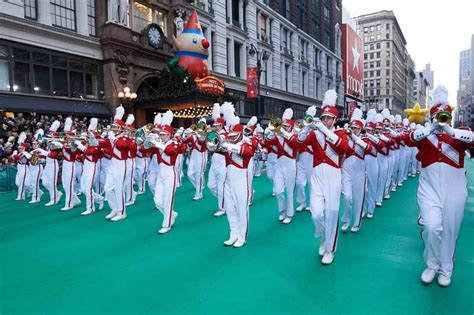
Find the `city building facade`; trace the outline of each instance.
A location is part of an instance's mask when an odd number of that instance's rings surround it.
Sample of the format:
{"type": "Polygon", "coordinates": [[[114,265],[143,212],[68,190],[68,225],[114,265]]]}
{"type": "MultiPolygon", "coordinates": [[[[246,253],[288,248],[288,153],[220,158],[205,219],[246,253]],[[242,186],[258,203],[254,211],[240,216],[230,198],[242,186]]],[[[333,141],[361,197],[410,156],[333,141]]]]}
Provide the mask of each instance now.
{"type": "Polygon", "coordinates": [[[459,69],[459,87],[457,95],[457,106],[455,112],[455,124],[458,126],[467,126],[474,130],[474,82],[473,78],[474,68],[474,33],[471,38],[471,45],[469,49],[460,52],[459,69]]]}
{"type": "Polygon", "coordinates": [[[179,0],[110,0],[106,1],[88,0],[5,0],[0,5],[0,109],[31,111],[37,99],[44,99],[45,104],[55,102],[70,113],[79,112],[92,106],[103,114],[110,113],[117,104],[124,103],[136,114],[139,123],[145,122],[157,111],[161,111],[161,104],[143,105],[140,100],[153,94],[159,82],[157,73],[166,68],[166,64],[174,55],[173,39],[193,10],[197,11],[204,34],[210,43],[208,63],[212,75],[224,81],[228,90],[234,97],[238,113],[245,118],[256,114],[262,117],[280,115],[286,107],[293,107],[297,115],[302,115],[309,105],[321,105],[324,92],[328,89],[335,89],[339,94],[339,105],[343,106],[344,84],[342,78],[341,17],[341,0],[228,0],[224,1],[200,0],[189,1],[179,0]],[[267,57],[262,63],[260,104],[246,97],[246,70],[257,64],[257,57],[248,53],[252,44],[267,57]],[[139,97],[135,100],[126,102],[118,97],[126,86],[139,97]],[[30,100],[16,103],[23,106],[12,107],[12,99],[21,97],[30,100]],[[159,33],[154,43],[150,38],[150,30],[159,33]],[[74,111],[59,104],[72,104],[74,111]]]}
{"type": "Polygon", "coordinates": [[[372,108],[379,110],[384,108],[388,108],[395,114],[402,114],[407,105],[407,77],[409,73],[406,66],[406,40],[395,16],[393,11],[381,11],[361,16],[355,17],[358,27],[358,34],[363,38],[364,46],[364,82],[365,110],[372,108]]]}

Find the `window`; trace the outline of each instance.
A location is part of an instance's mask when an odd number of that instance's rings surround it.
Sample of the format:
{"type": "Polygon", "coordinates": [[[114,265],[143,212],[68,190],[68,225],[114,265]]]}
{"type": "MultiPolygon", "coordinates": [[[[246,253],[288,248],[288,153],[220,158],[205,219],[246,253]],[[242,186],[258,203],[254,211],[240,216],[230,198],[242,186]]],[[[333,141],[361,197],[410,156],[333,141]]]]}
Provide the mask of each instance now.
{"type": "Polygon", "coordinates": [[[371,35],[370,37],[370,41],[374,41],[375,39],[374,35],[371,35]]]}
{"type": "Polygon", "coordinates": [[[160,10],[156,10],[154,13],[154,23],[158,24],[162,30],[165,35],[167,34],[166,14],[166,12],[160,10]]]}
{"type": "Polygon", "coordinates": [[[289,91],[289,65],[285,64],[285,90],[288,91],[289,91]]]}
{"type": "Polygon", "coordinates": [[[320,79],[321,78],[317,77],[315,83],[316,81],[315,86],[315,97],[318,98],[319,98],[319,93],[320,79]]]}
{"type": "Polygon", "coordinates": [[[268,36],[267,29],[267,17],[263,14],[260,11],[259,25],[260,31],[258,35],[259,35],[260,39],[263,39],[261,40],[266,41],[268,36]]]}
{"type": "Polygon", "coordinates": [[[381,58],[381,53],[379,52],[376,53],[376,58],[381,58]]]}
{"type": "Polygon", "coordinates": [[[389,76],[390,76],[390,69],[386,69],[386,75],[389,76]]]}
{"type": "Polygon", "coordinates": [[[304,71],[302,71],[302,80],[301,84],[302,88],[302,95],[305,96],[305,86],[306,76],[306,72],[304,71]]]}
{"type": "Polygon", "coordinates": [[[369,39],[366,35],[364,38],[364,41],[365,43],[369,41],[369,39]]]}
{"type": "MultiPolygon", "coordinates": [[[[390,95],[390,89],[386,89],[386,95],[390,95]]],[[[388,101],[388,100],[387,99],[387,101],[388,101]]]]}
{"type": "Polygon", "coordinates": [[[370,50],[374,50],[374,44],[370,44],[370,50]]]}
{"type": "Polygon", "coordinates": [[[386,42],[386,48],[390,48],[390,42],[386,42]]]}
{"type": "Polygon", "coordinates": [[[368,47],[370,47],[368,45],[364,45],[364,51],[368,51],[368,47]]]}
{"type": "Polygon", "coordinates": [[[58,69],[53,69],[53,95],[58,96],[68,96],[68,81],[67,72],[66,70],[58,69]]]}
{"type": "Polygon", "coordinates": [[[367,60],[368,59],[368,55],[366,52],[364,55],[364,60],[367,60]]]}
{"type": "Polygon", "coordinates": [[[381,35],[379,34],[377,34],[376,37],[377,40],[380,40],[381,39],[381,35]]]}
{"type": "Polygon", "coordinates": [[[284,28],[283,27],[282,32],[283,48],[287,50],[288,50],[288,31],[284,28]]]}
{"type": "Polygon", "coordinates": [[[370,30],[372,33],[375,29],[375,27],[373,26],[372,27],[371,25],[370,30]]]}
{"type": "Polygon", "coordinates": [[[370,59],[374,59],[374,53],[370,53],[370,59]]]}
{"type": "Polygon", "coordinates": [[[284,17],[289,18],[290,14],[290,0],[282,0],[281,3],[281,12],[284,17]]]}
{"type": "Polygon", "coordinates": [[[330,21],[330,11],[328,7],[326,6],[324,6],[324,21],[325,23],[329,23],[330,21]]]}
{"type": "Polygon", "coordinates": [[[50,93],[50,77],[49,66],[35,65],[33,66],[34,80],[34,90],[36,94],[49,95],[50,93]]]}
{"type": "Polygon", "coordinates": [[[376,71],[376,76],[379,77],[381,76],[381,71],[379,70],[376,71]]]}
{"type": "Polygon", "coordinates": [[[329,57],[327,57],[327,65],[326,63],[327,68],[326,71],[328,74],[331,73],[332,59],[329,57]]]}
{"type": "Polygon", "coordinates": [[[377,43],[376,46],[377,49],[380,49],[381,47],[381,43],[377,43]]]}
{"type": "Polygon", "coordinates": [[[97,34],[96,29],[96,17],[95,4],[95,0],[87,0],[88,23],[89,33],[89,35],[94,36],[98,35],[97,34]]]}
{"type": "Polygon", "coordinates": [[[133,19],[133,29],[138,32],[141,32],[148,24],[152,23],[152,9],[148,7],[137,2],[134,2],[133,19]]]}
{"type": "Polygon", "coordinates": [[[376,27],[377,31],[380,31],[381,29],[381,24],[377,24],[376,27]]]}
{"type": "Polygon", "coordinates": [[[368,33],[368,27],[364,27],[364,33],[368,33]]]}
{"type": "Polygon", "coordinates": [[[386,29],[387,31],[390,30],[390,25],[388,22],[386,25],[386,29]]]}
{"type": "Polygon", "coordinates": [[[0,91],[6,91],[10,90],[10,80],[9,63],[7,59],[8,55],[8,47],[4,46],[0,46],[0,91]]]}
{"type": "Polygon", "coordinates": [[[37,5],[36,1],[38,0],[24,0],[24,6],[25,18],[36,20],[37,18],[37,5]]]}
{"type": "Polygon", "coordinates": [[[390,34],[388,33],[386,33],[386,39],[390,39],[390,34]]]}
{"type": "Polygon", "coordinates": [[[13,64],[13,88],[14,92],[30,93],[32,88],[31,83],[30,64],[22,62],[15,61],[13,64]]]}
{"type": "Polygon", "coordinates": [[[390,67],[390,60],[386,60],[386,66],[389,67],[390,67]]]}
{"type": "Polygon", "coordinates": [[[386,57],[389,58],[390,56],[390,51],[386,51],[386,57]]]}
{"type": "Polygon", "coordinates": [[[381,62],[380,61],[376,61],[376,67],[380,67],[381,66],[381,62]]]}
{"type": "Polygon", "coordinates": [[[237,77],[241,77],[241,71],[240,66],[241,60],[240,53],[242,45],[236,42],[234,42],[234,60],[235,76],[237,77]]]}
{"type": "Polygon", "coordinates": [[[76,17],[75,4],[75,0],[51,0],[51,17],[53,25],[71,30],[76,30],[76,17]]]}

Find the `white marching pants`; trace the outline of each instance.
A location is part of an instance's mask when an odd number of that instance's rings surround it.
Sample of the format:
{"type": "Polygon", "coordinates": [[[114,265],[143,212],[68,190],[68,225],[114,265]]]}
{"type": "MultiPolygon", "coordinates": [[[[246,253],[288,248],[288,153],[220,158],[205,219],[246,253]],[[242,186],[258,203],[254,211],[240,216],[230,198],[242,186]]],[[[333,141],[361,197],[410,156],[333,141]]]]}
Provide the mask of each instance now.
{"type": "Polygon", "coordinates": [[[445,276],[450,277],[453,271],[455,248],[459,231],[463,218],[464,209],[467,199],[467,181],[464,169],[455,168],[444,163],[434,163],[422,169],[419,181],[417,196],[418,205],[420,210],[420,218],[419,222],[423,227],[422,236],[425,245],[424,252],[424,259],[428,268],[438,271],[445,276]]]}
{"type": "Polygon", "coordinates": [[[296,200],[298,205],[303,205],[310,204],[306,202],[306,195],[305,190],[307,184],[310,184],[311,180],[311,176],[313,168],[313,155],[308,152],[303,152],[298,155],[296,169],[296,200]]]}
{"type": "Polygon", "coordinates": [[[148,158],[146,157],[140,158],[142,157],[136,157],[135,160],[135,166],[134,181],[138,188],[138,193],[144,193],[146,189],[146,177],[148,165],[148,158]]]}
{"type": "Polygon", "coordinates": [[[107,175],[111,162],[111,160],[105,157],[100,159],[100,171],[99,178],[100,176],[99,182],[100,190],[96,191],[98,193],[102,195],[104,193],[104,189],[107,175]]]}
{"type": "Polygon", "coordinates": [[[125,201],[126,203],[130,202],[134,203],[136,196],[136,192],[134,191],[133,182],[135,170],[135,158],[129,158],[125,161],[127,161],[126,176],[124,183],[125,201]]]}
{"type": "Polygon", "coordinates": [[[248,235],[250,191],[248,189],[249,185],[248,170],[238,168],[232,165],[228,165],[226,173],[226,177],[224,187],[224,208],[226,209],[227,217],[230,229],[230,238],[235,238],[242,242],[246,242],[248,235]]]}
{"type": "Polygon", "coordinates": [[[374,213],[376,200],[377,186],[379,171],[378,158],[370,155],[365,155],[365,159],[367,179],[366,196],[365,201],[365,212],[372,214],[374,213]]]}
{"type": "Polygon", "coordinates": [[[27,186],[29,174],[28,169],[28,165],[26,164],[17,164],[17,171],[15,179],[15,183],[18,188],[17,199],[21,199],[21,200],[25,199],[28,186],[27,186]]]}
{"type": "Polygon", "coordinates": [[[291,159],[285,156],[281,156],[277,161],[277,164],[275,168],[275,172],[273,180],[274,182],[274,188],[278,203],[278,209],[280,213],[284,213],[289,217],[293,217],[294,213],[294,195],[296,176],[296,159],[291,159]],[[284,197],[286,192],[286,198],[284,197]]]}
{"type": "Polygon", "coordinates": [[[40,188],[40,180],[42,177],[43,170],[43,166],[40,164],[36,165],[29,165],[28,170],[29,173],[28,180],[27,184],[32,194],[32,198],[31,200],[35,202],[40,200],[43,193],[41,189],[40,188]]]}
{"type": "Polygon", "coordinates": [[[78,194],[80,191],[81,193],[81,186],[80,184],[82,175],[83,163],[84,162],[75,161],[75,177],[74,179],[75,183],[74,187],[75,191],[75,194],[78,194]]]}
{"type": "Polygon", "coordinates": [[[189,160],[187,175],[191,183],[195,189],[195,197],[200,198],[202,197],[202,191],[204,183],[204,174],[206,166],[207,160],[207,152],[200,152],[196,150],[192,150],[189,160]]]}
{"type": "Polygon", "coordinates": [[[226,174],[226,168],[225,157],[220,154],[214,153],[211,158],[211,164],[210,169],[208,175],[208,183],[207,185],[211,192],[213,196],[217,198],[218,210],[224,210],[224,185],[226,174]]]}
{"type": "Polygon", "coordinates": [[[360,227],[362,220],[363,206],[364,206],[366,190],[366,184],[365,161],[355,156],[351,156],[344,161],[342,172],[342,188],[345,204],[343,215],[341,221],[344,223],[352,223],[352,226],[356,227],[360,227]]]}
{"type": "Polygon", "coordinates": [[[157,176],[154,198],[155,205],[163,215],[162,227],[170,227],[171,225],[172,215],[174,211],[173,207],[174,203],[174,198],[176,190],[176,186],[177,178],[174,167],[163,164],[161,164],[157,176]]]}
{"type": "Polygon", "coordinates": [[[404,146],[400,146],[399,154],[399,158],[396,160],[396,164],[394,165],[398,166],[398,173],[396,182],[397,186],[398,184],[402,184],[405,179],[406,163],[406,153],[405,148],[404,146]]]}
{"type": "Polygon", "coordinates": [[[43,172],[42,179],[43,184],[48,191],[50,195],[50,202],[57,203],[59,200],[59,192],[57,189],[57,183],[59,168],[59,164],[58,160],[47,157],[46,160],[46,164],[43,172]]]}
{"type": "Polygon", "coordinates": [[[254,164],[255,158],[253,157],[251,157],[249,163],[247,170],[248,170],[248,179],[250,199],[250,204],[254,203],[253,202],[253,184],[254,168],[254,164]]]}
{"type": "Polygon", "coordinates": [[[272,192],[275,193],[274,179],[275,169],[277,161],[277,154],[273,153],[268,153],[266,164],[267,177],[269,178],[272,183],[272,192]]]}
{"type": "Polygon", "coordinates": [[[159,166],[160,166],[157,160],[157,156],[155,153],[150,159],[149,165],[148,178],[148,183],[149,187],[153,194],[155,190],[157,178],[159,170],[159,166]]]}
{"type": "Polygon", "coordinates": [[[75,189],[75,181],[76,177],[75,162],[63,160],[62,171],[62,185],[65,192],[65,207],[70,208],[79,203],[80,201],[76,194],[75,189]]]}
{"type": "Polygon", "coordinates": [[[341,187],[341,169],[335,168],[325,163],[323,163],[313,168],[310,187],[311,192],[310,197],[310,206],[312,215],[312,219],[315,226],[315,238],[321,237],[326,251],[331,252],[335,252],[337,247],[338,227],[338,217],[340,201],[341,187]]]}
{"type": "Polygon", "coordinates": [[[97,166],[97,162],[92,162],[86,159],[85,158],[83,166],[83,170],[81,180],[81,187],[82,191],[86,198],[86,210],[95,212],[95,202],[98,202],[104,198],[98,194],[94,190],[94,183],[98,173],[97,166]]]}
{"type": "MultiPolygon", "coordinates": [[[[391,180],[389,189],[396,187],[398,183],[398,178],[399,166],[401,162],[400,159],[400,150],[398,149],[391,153],[391,164],[392,162],[391,180]]],[[[390,191],[387,192],[390,193],[390,191]]]]}
{"type": "Polygon", "coordinates": [[[261,172],[263,165],[263,161],[259,158],[255,158],[254,163],[254,175],[255,177],[259,177],[261,176],[261,172]]]}
{"type": "Polygon", "coordinates": [[[126,175],[126,171],[127,165],[126,160],[120,160],[113,158],[110,165],[108,174],[107,174],[105,186],[104,188],[106,197],[111,211],[115,212],[122,215],[126,214],[124,190],[124,183],[126,175]]]}
{"type": "Polygon", "coordinates": [[[183,173],[182,166],[183,168],[183,163],[184,155],[182,154],[178,154],[176,159],[174,168],[175,168],[176,177],[177,183],[176,188],[181,187],[182,183],[183,173]]]}
{"type": "Polygon", "coordinates": [[[376,202],[381,203],[383,200],[383,198],[385,190],[386,183],[388,180],[388,172],[389,156],[387,156],[382,154],[378,154],[377,158],[378,164],[378,169],[379,169],[377,185],[376,202]]]}
{"type": "Polygon", "coordinates": [[[394,159],[396,151],[390,151],[387,161],[388,163],[387,175],[387,179],[385,183],[384,194],[385,195],[389,195],[390,193],[390,189],[392,185],[392,181],[394,172],[394,165],[395,159],[394,159]]]}
{"type": "Polygon", "coordinates": [[[418,148],[414,147],[412,147],[410,148],[411,152],[411,174],[414,175],[417,173],[418,167],[418,161],[416,158],[416,156],[418,152],[418,148]]]}

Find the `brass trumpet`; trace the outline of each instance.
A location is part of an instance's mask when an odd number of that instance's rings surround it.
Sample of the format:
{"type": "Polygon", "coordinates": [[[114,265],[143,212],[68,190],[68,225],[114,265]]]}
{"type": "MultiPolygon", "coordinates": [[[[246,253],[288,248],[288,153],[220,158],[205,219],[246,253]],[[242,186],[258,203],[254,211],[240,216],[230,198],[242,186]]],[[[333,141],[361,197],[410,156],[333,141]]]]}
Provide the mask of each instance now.
{"type": "Polygon", "coordinates": [[[276,133],[280,133],[280,130],[283,124],[281,118],[277,117],[273,117],[269,122],[268,127],[271,132],[276,133]]]}
{"type": "Polygon", "coordinates": [[[438,123],[438,124],[441,128],[445,126],[452,118],[452,114],[446,111],[440,111],[442,112],[438,112],[435,117],[438,123]]]}

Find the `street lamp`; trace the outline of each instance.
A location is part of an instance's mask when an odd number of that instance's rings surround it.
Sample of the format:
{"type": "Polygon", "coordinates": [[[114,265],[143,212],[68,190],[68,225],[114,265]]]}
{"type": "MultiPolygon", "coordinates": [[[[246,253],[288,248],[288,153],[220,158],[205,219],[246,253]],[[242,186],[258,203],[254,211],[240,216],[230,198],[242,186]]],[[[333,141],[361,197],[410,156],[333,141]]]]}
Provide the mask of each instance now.
{"type": "Polygon", "coordinates": [[[135,100],[136,99],[138,95],[134,92],[132,93],[130,88],[129,87],[125,87],[123,90],[118,93],[118,97],[119,97],[121,104],[124,100],[125,101],[127,105],[131,104],[133,100],[135,100]]]}
{"type": "Polygon", "coordinates": [[[256,66],[257,68],[257,104],[256,113],[258,117],[260,113],[260,103],[261,105],[260,96],[260,80],[262,72],[266,71],[267,70],[262,70],[262,66],[261,62],[262,60],[265,62],[269,60],[270,54],[266,52],[268,51],[263,50],[259,50],[253,43],[250,43],[249,55],[253,58],[256,54],[257,62],[256,66]]]}

